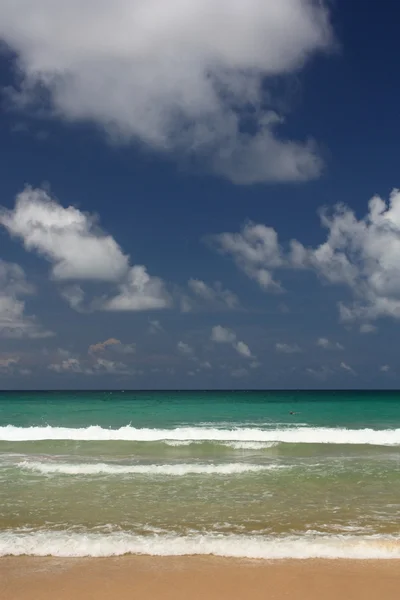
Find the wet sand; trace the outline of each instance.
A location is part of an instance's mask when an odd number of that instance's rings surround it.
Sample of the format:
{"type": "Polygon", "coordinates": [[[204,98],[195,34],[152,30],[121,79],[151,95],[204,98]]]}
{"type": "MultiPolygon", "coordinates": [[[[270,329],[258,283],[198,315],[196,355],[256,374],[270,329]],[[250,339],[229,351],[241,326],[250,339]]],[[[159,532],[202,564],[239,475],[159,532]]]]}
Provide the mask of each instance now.
{"type": "Polygon", "coordinates": [[[131,556],[127,557],[96,559],[73,559],[10,557],[0,558],[0,599],[5,600],[210,600],[322,600],[379,600],[398,600],[400,596],[400,561],[392,560],[373,561],[331,560],[255,561],[209,557],[155,557],[131,556]]]}

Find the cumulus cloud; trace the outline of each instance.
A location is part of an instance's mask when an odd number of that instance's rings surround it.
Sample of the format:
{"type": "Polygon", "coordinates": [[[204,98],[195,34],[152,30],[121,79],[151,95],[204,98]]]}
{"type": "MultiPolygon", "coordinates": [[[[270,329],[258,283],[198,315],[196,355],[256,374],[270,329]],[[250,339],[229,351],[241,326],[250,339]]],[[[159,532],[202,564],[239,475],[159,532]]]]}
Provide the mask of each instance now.
{"type": "Polygon", "coordinates": [[[121,345],[121,341],[114,338],[110,338],[102,342],[90,345],[88,350],[89,354],[95,354],[104,352],[108,347],[117,345],[121,345]]]}
{"type": "Polygon", "coordinates": [[[342,323],[365,322],[361,332],[371,332],[370,322],[380,317],[400,318],[400,263],[398,259],[400,251],[400,190],[393,190],[387,203],[377,195],[370,200],[367,214],[359,220],[350,208],[339,203],[332,211],[324,210],[320,213],[322,225],[328,232],[326,241],[313,249],[293,239],[287,248],[279,244],[277,234],[273,229],[261,224],[247,223],[239,233],[223,233],[212,238],[219,251],[231,256],[240,269],[267,291],[274,291],[282,286],[274,279],[275,271],[286,269],[301,269],[314,271],[324,282],[345,286],[352,292],[354,300],[351,304],[339,303],[339,313],[342,323]]]}
{"type": "Polygon", "coordinates": [[[128,365],[118,359],[122,354],[125,360],[129,360],[131,355],[135,354],[136,350],[136,344],[124,344],[119,340],[112,337],[107,340],[90,345],[86,355],[73,355],[70,351],[60,348],[58,348],[48,369],[59,374],[78,374],[87,376],[104,375],[132,375],[140,373],[132,367],[132,362],[128,365]]]}
{"type": "Polygon", "coordinates": [[[229,290],[224,288],[220,282],[216,282],[212,285],[208,285],[204,281],[197,279],[190,279],[188,283],[189,290],[192,292],[192,296],[184,295],[181,298],[181,308],[182,312],[191,312],[204,309],[213,310],[234,310],[240,308],[240,303],[236,294],[229,290]]]}
{"type": "Polygon", "coordinates": [[[48,365],[48,369],[58,374],[77,374],[89,376],[98,375],[129,375],[133,373],[125,363],[113,361],[100,357],[90,360],[77,357],[71,357],[60,361],[60,362],[48,365]]]}
{"type": "Polygon", "coordinates": [[[91,369],[93,374],[106,375],[126,375],[133,374],[125,363],[108,360],[103,358],[98,358],[93,365],[91,369]]]}
{"type": "Polygon", "coordinates": [[[283,117],[275,112],[278,105],[267,79],[296,72],[316,53],[327,50],[333,42],[326,2],[309,0],[212,0],[118,0],[98,3],[87,0],[35,0],[3,0],[0,6],[0,37],[16,54],[20,85],[13,97],[19,106],[43,104],[44,91],[54,115],[69,121],[90,120],[100,125],[117,141],[137,140],[159,151],[194,157],[212,170],[238,183],[251,183],[261,181],[300,181],[318,176],[323,164],[313,143],[285,139],[278,129],[283,117]]]}
{"type": "Polygon", "coordinates": [[[28,283],[25,273],[22,268],[13,263],[8,263],[0,259],[0,336],[8,338],[42,338],[52,336],[51,332],[44,330],[34,315],[26,315],[25,306],[25,301],[20,298],[34,293],[34,287],[28,283]]]}
{"type": "Polygon", "coordinates": [[[238,341],[235,345],[235,347],[238,353],[247,358],[251,358],[252,356],[251,352],[247,344],[246,344],[242,341],[238,341]]]}
{"type": "MultiPolygon", "coordinates": [[[[91,303],[91,309],[110,311],[138,311],[159,309],[171,306],[172,299],[166,288],[165,284],[160,278],[149,275],[145,266],[141,265],[130,266],[129,256],[125,255],[112,237],[101,230],[95,217],[84,213],[72,206],[64,208],[44,190],[28,187],[17,196],[14,210],[2,208],[0,212],[0,223],[14,236],[21,238],[27,250],[34,250],[53,264],[51,273],[53,279],[61,281],[68,280],[102,281],[117,284],[117,294],[96,299],[91,303]]],[[[74,309],[81,310],[85,295],[84,291],[77,283],[62,290],[61,294],[74,309]]]]}
{"type": "Polygon", "coordinates": [[[194,375],[204,371],[208,371],[212,369],[212,366],[208,360],[203,360],[198,357],[193,347],[182,341],[177,342],[177,348],[180,354],[187,359],[191,361],[195,365],[191,372],[194,375]]]}
{"type": "Polygon", "coordinates": [[[247,222],[240,233],[224,233],[211,237],[209,241],[216,244],[219,251],[224,254],[230,255],[241,270],[245,272],[247,276],[256,281],[264,290],[274,292],[281,292],[282,290],[280,282],[274,280],[271,270],[284,266],[284,260],[281,247],[278,242],[278,235],[274,229],[264,225],[247,222]]]}
{"type": "Polygon", "coordinates": [[[0,213],[0,223],[14,236],[21,238],[27,250],[34,250],[53,264],[52,277],[57,280],[88,280],[117,281],[122,278],[128,269],[128,257],[124,255],[114,239],[100,230],[93,216],[87,215],[72,206],[65,208],[49,196],[45,190],[28,187],[17,196],[14,210],[2,209],[0,213]]]}
{"type": "Polygon", "coordinates": [[[237,341],[237,335],[233,330],[217,325],[212,328],[211,335],[211,340],[216,343],[224,344],[228,344],[232,346],[241,356],[248,358],[252,358],[253,356],[249,347],[249,346],[242,341],[237,341]]]}
{"type": "Polygon", "coordinates": [[[135,354],[136,352],[136,344],[134,343],[128,344],[124,344],[120,343],[120,344],[113,346],[113,350],[118,353],[128,355],[135,354]]]}
{"type": "Polygon", "coordinates": [[[317,340],[316,344],[317,346],[326,350],[342,350],[345,348],[341,344],[337,342],[333,342],[326,338],[322,337],[317,340]]]}
{"type": "Polygon", "coordinates": [[[211,336],[211,340],[218,343],[234,343],[236,340],[236,333],[231,330],[218,325],[212,328],[211,336]]]}
{"type": "Polygon", "coordinates": [[[0,358],[0,374],[8,374],[12,373],[19,362],[19,357],[8,357],[6,358],[0,358]]]}
{"type": "Polygon", "coordinates": [[[278,343],[276,343],[275,346],[276,351],[280,353],[289,354],[301,353],[302,349],[296,344],[278,343]]]}
{"type": "Polygon", "coordinates": [[[186,343],[182,341],[179,341],[177,345],[178,350],[184,355],[188,356],[192,356],[194,355],[194,351],[192,347],[186,343]]]}
{"type": "Polygon", "coordinates": [[[85,294],[81,286],[77,284],[74,284],[65,288],[61,290],[61,296],[70,306],[70,307],[78,312],[83,312],[83,305],[85,297],[85,294]]]}
{"type": "Polygon", "coordinates": [[[24,377],[28,376],[32,374],[32,370],[25,368],[21,368],[21,357],[17,356],[8,355],[0,356],[0,377],[18,377],[22,376],[24,377]]]}
{"type": "Polygon", "coordinates": [[[71,357],[63,360],[58,363],[49,364],[48,369],[57,373],[86,373],[89,371],[86,369],[84,369],[79,360],[79,359],[71,357]]]}
{"type": "Polygon", "coordinates": [[[113,353],[129,355],[130,354],[135,354],[136,350],[136,344],[124,344],[119,340],[114,338],[110,338],[102,342],[90,345],[88,350],[88,354],[94,356],[104,355],[105,352],[108,351],[113,353]]]}
{"type": "Polygon", "coordinates": [[[125,280],[119,286],[119,293],[115,296],[102,302],[99,306],[102,310],[109,311],[136,311],[157,310],[167,308],[172,306],[172,299],[166,288],[165,284],[162,279],[149,275],[146,268],[140,264],[131,268],[128,273],[125,280]]]}

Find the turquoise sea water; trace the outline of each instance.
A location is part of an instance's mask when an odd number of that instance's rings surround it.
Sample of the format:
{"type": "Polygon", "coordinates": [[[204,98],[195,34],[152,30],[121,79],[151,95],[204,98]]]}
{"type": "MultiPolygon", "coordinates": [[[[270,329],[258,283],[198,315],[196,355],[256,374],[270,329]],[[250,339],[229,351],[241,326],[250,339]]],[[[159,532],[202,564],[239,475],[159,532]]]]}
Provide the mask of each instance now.
{"type": "Polygon", "coordinates": [[[19,554],[70,556],[118,555],[128,553],[167,554],[202,554],[270,558],[327,556],[325,557],[384,558],[400,557],[400,393],[241,392],[35,392],[0,394],[0,555],[19,554]]]}

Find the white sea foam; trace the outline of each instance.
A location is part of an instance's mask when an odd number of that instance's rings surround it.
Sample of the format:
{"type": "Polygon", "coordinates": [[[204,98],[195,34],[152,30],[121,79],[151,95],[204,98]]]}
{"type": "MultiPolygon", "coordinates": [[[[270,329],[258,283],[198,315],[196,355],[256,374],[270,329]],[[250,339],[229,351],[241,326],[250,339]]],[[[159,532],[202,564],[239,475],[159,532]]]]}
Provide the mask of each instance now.
{"type": "Polygon", "coordinates": [[[248,441],[243,442],[239,441],[240,442],[231,441],[233,442],[224,442],[223,445],[230,448],[237,450],[259,450],[271,448],[277,446],[280,442],[246,442],[248,441]]]}
{"type": "MultiPolygon", "coordinates": [[[[229,441],[227,442],[220,442],[221,445],[230,448],[237,450],[256,450],[267,449],[278,445],[280,442],[261,442],[239,441],[229,441]]],[[[164,443],[169,446],[174,447],[183,447],[193,445],[197,445],[210,440],[165,440],[164,443]]]]}
{"type": "Polygon", "coordinates": [[[87,533],[44,531],[30,532],[7,530],[0,533],[0,556],[18,556],[23,555],[69,557],[95,557],[118,556],[126,554],[139,554],[163,556],[208,555],[261,559],[308,559],[312,558],[383,559],[400,558],[400,536],[313,535],[274,537],[229,535],[192,535],[188,536],[166,535],[158,535],[138,536],[125,532],[101,534],[97,533],[87,533]]]}
{"type": "Polygon", "coordinates": [[[189,446],[193,444],[197,444],[202,442],[200,442],[189,440],[165,440],[166,445],[173,447],[180,447],[189,446]]]}
{"type": "Polygon", "coordinates": [[[21,468],[44,474],[87,475],[150,475],[173,476],[184,476],[192,474],[207,475],[231,475],[270,470],[275,470],[282,467],[275,465],[259,465],[240,463],[221,464],[217,465],[211,464],[158,464],[122,465],[106,463],[64,463],[50,462],[24,461],[17,464],[21,468]]]}
{"type": "Polygon", "coordinates": [[[243,442],[269,442],[329,444],[362,444],[392,446],[400,445],[400,429],[375,430],[371,429],[360,429],[326,428],[320,427],[273,429],[265,430],[258,428],[241,428],[227,429],[192,427],[185,427],[170,429],[135,428],[131,426],[127,426],[116,429],[107,429],[96,425],[85,428],[43,427],[18,427],[7,425],[0,428],[0,441],[27,441],[46,440],[107,441],[111,440],[126,441],[190,441],[243,442]]]}

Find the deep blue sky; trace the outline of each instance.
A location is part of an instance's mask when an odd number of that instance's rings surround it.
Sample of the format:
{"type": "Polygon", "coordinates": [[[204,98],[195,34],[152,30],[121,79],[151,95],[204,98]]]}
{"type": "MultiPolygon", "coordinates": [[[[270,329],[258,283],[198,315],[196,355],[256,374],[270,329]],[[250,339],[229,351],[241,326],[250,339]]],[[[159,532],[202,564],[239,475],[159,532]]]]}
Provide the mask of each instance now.
{"type": "Polygon", "coordinates": [[[54,107],[46,94],[42,94],[43,106],[21,105],[10,98],[10,88],[21,89],[21,49],[8,38],[0,62],[2,105],[0,116],[0,204],[13,211],[16,197],[28,185],[44,189],[64,207],[72,205],[84,213],[97,214],[102,230],[111,235],[134,265],[145,265],[149,273],[164,280],[172,305],[160,310],[104,311],[87,304],[84,312],[73,310],[61,296],[59,291],[77,283],[92,298],[113,293],[106,283],[55,279],[51,273],[54,263],[34,249],[24,248],[23,238],[1,227],[1,260],[19,265],[35,289],[34,294],[20,295],[9,283],[9,275],[0,281],[7,299],[25,302],[24,317],[36,316],[36,326],[55,335],[40,338],[24,325],[17,333],[7,325],[11,318],[6,308],[0,316],[0,388],[343,388],[398,387],[400,382],[400,360],[397,352],[400,310],[372,310],[375,303],[400,300],[400,267],[396,270],[398,230],[392,229],[390,240],[368,231],[362,243],[365,252],[351,252],[351,241],[342,249],[360,274],[360,285],[329,281],[322,267],[276,269],[266,265],[286,291],[278,294],[264,289],[228,254],[222,255],[206,238],[226,232],[238,233],[248,220],[274,228],[286,253],[291,239],[297,239],[310,251],[327,240],[327,230],[321,227],[318,209],[344,202],[361,220],[368,211],[368,200],[377,193],[386,201],[392,189],[400,185],[399,51],[398,42],[399,5],[393,0],[349,1],[337,0],[330,3],[330,17],[335,39],[327,53],[313,53],[304,66],[276,81],[264,80],[265,90],[273,88],[287,115],[281,134],[286,139],[303,140],[312,136],[317,142],[324,166],[318,177],[308,181],[288,181],[239,184],[212,172],[205,165],[195,166],[185,153],[161,153],[135,139],[111,140],[101,123],[49,113],[54,107]],[[230,310],[223,302],[197,300],[188,313],[181,310],[182,295],[190,295],[187,282],[192,278],[211,286],[217,281],[239,298],[240,306],[230,310]],[[340,320],[338,303],[370,307],[347,322],[340,320]],[[364,282],[371,272],[394,283],[371,296],[371,282],[364,282]],[[368,253],[375,243],[379,247],[393,242],[389,255],[368,253]],[[230,330],[220,342],[212,328],[217,326],[230,330]],[[111,339],[120,341],[88,352],[90,346],[111,339]],[[252,357],[236,348],[240,340],[246,344],[252,357]]]}

